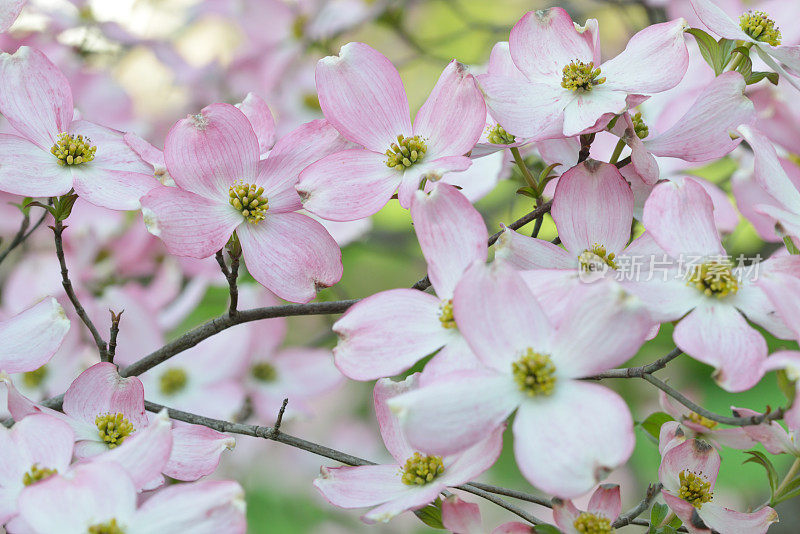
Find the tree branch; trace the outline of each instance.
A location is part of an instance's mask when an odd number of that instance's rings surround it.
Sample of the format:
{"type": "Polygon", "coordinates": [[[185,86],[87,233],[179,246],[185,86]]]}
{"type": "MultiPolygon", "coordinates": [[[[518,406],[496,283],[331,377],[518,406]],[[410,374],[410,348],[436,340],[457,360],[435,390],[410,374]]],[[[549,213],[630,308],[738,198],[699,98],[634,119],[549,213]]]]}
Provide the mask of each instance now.
{"type": "Polygon", "coordinates": [[[114,363],[115,351],[117,344],[117,336],[119,332],[119,325],[124,309],[117,314],[110,310],[111,318],[110,336],[105,362],[114,363]]]}
{"type": "Polygon", "coordinates": [[[612,526],[614,528],[618,528],[632,524],[634,520],[648,509],[653,500],[660,492],[662,487],[661,482],[654,484],[650,484],[648,487],[645,498],[635,507],[619,516],[612,526]]]}
{"type": "Polygon", "coordinates": [[[49,212],[45,209],[41,216],[33,226],[28,229],[30,225],[30,219],[29,214],[24,214],[23,220],[18,231],[8,246],[0,255],[0,263],[2,263],[11,252],[17,247],[26,241],[29,236],[42,224],[49,212]]]}

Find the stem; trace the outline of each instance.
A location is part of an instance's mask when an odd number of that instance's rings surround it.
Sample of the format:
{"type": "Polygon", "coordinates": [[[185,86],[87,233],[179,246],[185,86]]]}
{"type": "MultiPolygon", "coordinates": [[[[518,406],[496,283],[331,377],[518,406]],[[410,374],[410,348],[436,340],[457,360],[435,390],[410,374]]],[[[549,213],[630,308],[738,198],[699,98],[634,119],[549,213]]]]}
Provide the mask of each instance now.
{"type": "Polygon", "coordinates": [[[627,144],[621,139],[619,139],[610,158],[609,163],[614,165],[619,159],[620,154],[621,156],[622,151],[627,144]]]}
{"type": "MultiPolygon", "coordinates": [[[[741,52],[737,52],[736,56],[733,60],[729,65],[726,71],[734,71],[740,65],[743,60],[745,56],[741,52]]],[[[752,48],[753,44],[748,42],[742,45],[749,50],[752,48]]]]}
{"type": "Polygon", "coordinates": [[[110,335],[106,360],[110,363],[114,363],[115,351],[117,344],[117,338],[119,331],[119,325],[124,309],[117,314],[110,310],[111,320],[110,335]]]}
{"type": "Polygon", "coordinates": [[[510,150],[518,167],[523,175],[526,182],[529,186],[535,190],[537,188],[537,184],[536,180],[531,173],[524,161],[521,155],[518,147],[511,147],[510,150]]]}
{"type": "Polygon", "coordinates": [[[29,215],[25,215],[18,231],[7,248],[0,254],[0,263],[2,263],[11,252],[25,241],[43,222],[48,214],[46,209],[44,212],[35,224],[28,231],[30,220],[29,215]]]}
{"type": "Polygon", "coordinates": [[[794,478],[800,470],[800,458],[796,458],[790,468],[783,480],[776,489],[774,493],[775,495],[779,495],[794,478]]]}

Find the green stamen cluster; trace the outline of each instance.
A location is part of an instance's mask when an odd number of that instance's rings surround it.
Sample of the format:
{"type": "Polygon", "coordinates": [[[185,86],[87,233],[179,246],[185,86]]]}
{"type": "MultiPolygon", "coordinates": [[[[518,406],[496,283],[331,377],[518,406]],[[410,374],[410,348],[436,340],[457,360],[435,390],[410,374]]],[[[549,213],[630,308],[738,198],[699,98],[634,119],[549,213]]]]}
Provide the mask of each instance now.
{"type": "Polygon", "coordinates": [[[40,467],[38,464],[34,464],[31,468],[23,477],[23,483],[26,487],[36,482],[46,479],[55,474],[57,474],[57,470],[44,467],[40,467]]]}
{"type": "Polygon", "coordinates": [[[456,324],[454,318],[453,308],[453,304],[452,299],[448,299],[450,300],[443,301],[439,308],[439,319],[441,323],[444,328],[449,329],[456,328],[456,324]]]}
{"type": "Polygon", "coordinates": [[[573,91],[583,90],[584,91],[591,91],[594,86],[604,83],[606,79],[605,77],[599,78],[601,72],[600,68],[594,68],[593,62],[586,63],[576,60],[563,68],[563,74],[561,86],[566,89],[573,91]]]}
{"type": "Polygon", "coordinates": [[[680,488],[678,497],[688,502],[698,509],[705,503],[713,500],[713,493],[711,490],[711,484],[703,476],[684,470],[679,474],[680,488]]]}
{"type": "Polygon", "coordinates": [[[529,347],[524,355],[517,361],[512,364],[512,370],[514,378],[520,389],[529,396],[533,397],[541,395],[547,396],[553,393],[556,380],[555,373],[556,369],[549,355],[539,354],[529,347]]]}
{"type": "Polygon", "coordinates": [[[608,252],[605,247],[597,243],[595,243],[593,247],[584,251],[578,258],[580,268],[585,271],[592,271],[592,265],[596,265],[600,261],[601,261],[613,269],[617,269],[618,265],[615,261],[616,256],[615,253],[608,252]]]}
{"type": "Polygon", "coordinates": [[[112,519],[106,523],[98,524],[89,527],[88,534],[124,534],[124,530],[120,527],[115,519],[112,519]]]}
{"type": "Polygon", "coordinates": [[[80,135],[69,134],[64,132],[57,135],[56,142],[51,149],[51,153],[58,159],[58,165],[77,165],[91,161],[94,159],[97,147],[91,145],[91,140],[87,137],[80,135]]]}
{"type": "Polygon", "coordinates": [[[185,370],[178,368],[172,368],[165,371],[160,378],[160,389],[161,393],[168,396],[173,395],[183,390],[186,386],[188,382],[188,376],[185,370]]]}
{"type": "Polygon", "coordinates": [[[631,117],[634,128],[636,134],[639,139],[645,139],[649,134],[649,129],[643,120],[641,112],[638,112],[631,116],[631,117]]]}
{"type": "Polygon", "coordinates": [[[498,124],[489,130],[487,137],[488,141],[493,144],[510,144],[514,143],[516,138],[513,134],[509,134],[503,127],[498,124]]]}
{"type": "Polygon", "coordinates": [[[42,366],[36,370],[24,373],[22,379],[23,384],[28,388],[33,389],[41,385],[49,373],[49,372],[46,366],[42,366]]]}
{"type": "Polygon", "coordinates": [[[393,143],[385,153],[388,157],[386,165],[401,171],[409,167],[422,160],[427,149],[426,144],[419,136],[405,137],[402,134],[397,136],[397,143],[393,143]]]}
{"type": "Polygon", "coordinates": [[[263,382],[274,382],[277,378],[277,372],[274,366],[268,362],[260,362],[251,367],[251,375],[257,380],[263,382]]]}
{"type": "Polygon", "coordinates": [[[407,459],[402,476],[402,483],[409,485],[423,485],[428,483],[444,472],[444,468],[442,458],[438,456],[423,456],[417,452],[407,459]]]}
{"type": "Polygon", "coordinates": [[[703,426],[709,429],[713,429],[718,426],[718,422],[714,421],[694,412],[690,412],[686,418],[691,421],[695,423],[703,426]]]}
{"type": "Polygon", "coordinates": [[[723,298],[730,294],[738,292],[738,281],[732,272],[731,264],[724,262],[711,261],[698,266],[695,266],[690,275],[687,284],[696,288],[707,296],[714,296],[718,298],[723,298]]]}
{"type": "Polygon", "coordinates": [[[107,444],[109,448],[114,448],[122,444],[125,439],[135,430],[132,424],[124,417],[122,413],[112,414],[111,413],[98,415],[95,420],[100,438],[107,444]]]}
{"type": "Polygon", "coordinates": [[[740,27],[747,35],[756,40],[768,43],[773,46],[780,46],[782,37],[780,30],[775,26],[775,22],[763,11],[750,11],[740,16],[740,27]]]}
{"type": "Polygon", "coordinates": [[[578,532],[588,534],[608,534],[612,532],[611,523],[609,519],[603,516],[599,516],[588,512],[582,512],[576,519],[573,524],[574,527],[578,532]]]}
{"type": "Polygon", "coordinates": [[[253,185],[239,182],[229,188],[230,204],[243,214],[248,223],[256,224],[265,219],[266,213],[269,208],[268,199],[263,195],[264,189],[253,185]]]}

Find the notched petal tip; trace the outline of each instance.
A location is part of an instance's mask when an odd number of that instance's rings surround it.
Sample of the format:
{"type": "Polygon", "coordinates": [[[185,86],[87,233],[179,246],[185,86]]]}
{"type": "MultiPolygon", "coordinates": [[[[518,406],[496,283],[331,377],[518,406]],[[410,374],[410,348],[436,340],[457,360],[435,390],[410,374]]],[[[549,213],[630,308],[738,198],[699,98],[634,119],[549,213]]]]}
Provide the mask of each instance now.
{"type": "Polygon", "coordinates": [[[702,454],[706,454],[710,452],[714,448],[709,443],[703,440],[693,440],[693,446],[696,452],[702,454]]]}
{"type": "Polygon", "coordinates": [[[155,212],[154,212],[148,208],[143,207],[141,211],[142,211],[143,220],[145,225],[148,232],[157,237],[161,237],[161,230],[158,217],[155,212]]]}
{"type": "Polygon", "coordinates": [[[205,131],[209,124],[209,119],[202,112],[192,115],[188,115],[187,118],[191,123],[194,127],[201,131],[205,131]]]}

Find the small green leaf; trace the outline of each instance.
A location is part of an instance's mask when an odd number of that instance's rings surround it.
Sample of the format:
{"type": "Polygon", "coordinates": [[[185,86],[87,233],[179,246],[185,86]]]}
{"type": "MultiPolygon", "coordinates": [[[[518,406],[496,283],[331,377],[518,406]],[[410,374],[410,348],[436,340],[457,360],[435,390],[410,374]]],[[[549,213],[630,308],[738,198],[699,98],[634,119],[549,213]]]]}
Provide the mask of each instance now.
{"type": "Polygon", "coordinates": [[[757,83],[766,77],[773,85],[777,85],[779,80],[779,75],[774,72],[757,71],[752,73],[746,80],[746,85],[751,85],[757,83]]]}
{"type": "Polygon", "coordinates": [[[743,46],[739,46],[734,49],[732,53],[733,54],[737,53],[741,54],[742,58],[739,64],[736,69],[744,78],[746,81],[752,74],[752,61],[749,56],[749,49],[743,46]]]}
{"type": "Polygon", "coordinates": [[[720,60],[715,69],[715,74],[718,75],[722,73],[729,63],[732,58],[732,54],[737,45],[736,40],[725,39],[723,38],[718,41],[720,56],[720,60]]]}
{"type": "Polygon", "coordinates": [[[658,527],[666,518],[669,513],[670,509],[666,504],[654,503],[651,510],[650,517],[650,523],[649,534],[655,534],[658,527]]]}
{"type": "Polygon", "coordinates": [[[533,199],[537,199],[538,197],[537,192],[531,187],[527,186],[519,188],[516,192],[518,194],[523,195],[529,197],[533,199]]]}
{"type": "Polygon", "coordinates": [[[674,421],[674,418],[665,412],[654,412],[648,416],[645,420],[640,423],[640,425],[649,435],[658,440],[659,438],[661,426],[665,423],[670,421],[674,421]]]}
{"type": "Polygon", "coordinates": [[[539,175],[539,179],[538,181],[541,185],[541,183],[549,178],[551,172],[557,167],[561,165],[560,163],[553,163],[543,169],[539,175]]]}
{"type": "Polygon", "coordinates": [[[720,61],[720,52],[719,45],[713,37],[703,30],[696,28],[691,28],[685,31],[694,36],[699,48],[701,54],[704,59],[714,70],[717,75],[717,66],[720,61]]]}
{"type": "Polygon", "coordinates": [[[678,517],[676,516],[672,518],[672,519],[668,524],[668,526],[677,529],[682,525],[682,520],[678,517]]]}
{"type": "Polygon", "coordinates": [[[534,526],[533,532],[537,534],[562,534],[561,530],[554,526],[549,524],[541,524],[534,526]]]}
{"type": "Polygon", "coordinates": [[[441,500],[439,498],[433,503],[415,511],[414,513],[423,523],[432,528],[437,529],[443,529],[445,528],[442,521],[441,500]]]}
{"type": "Polygon", "coordinates": [[[53,208],[52,212],[56,221],[63,221],[67,219],[71,213],[74,204],[78,197],[78,195],[72,192],[56,198],[53,204],[53,208]]]}
{"type": "Polygon", "coordinates": [[[800,254],[800,250],[796,246],[790,236],[784,236],[783,240],[788,252],[792,255],[796,255],[800,254]]]}
{"type": "Polygon", "coordinates": [[[768,480],[771,489],[771,493],[774,495],[775,490],[778,484],[778,477],[777,472],[772,463],[765,455],[759,451],[753,450],[744,452],[752,456],[743,462],[744,463],[753,462],[763,466],[767,472],[768,480]]]}
{"type": "Polygon", "coordinates": [[[778,493],[774,495],[770,502],[771,507],[779,503],[790,499],[800,495],[800,477],[793,480],[788,484],[778,493]]]}

